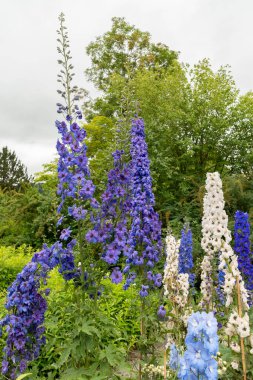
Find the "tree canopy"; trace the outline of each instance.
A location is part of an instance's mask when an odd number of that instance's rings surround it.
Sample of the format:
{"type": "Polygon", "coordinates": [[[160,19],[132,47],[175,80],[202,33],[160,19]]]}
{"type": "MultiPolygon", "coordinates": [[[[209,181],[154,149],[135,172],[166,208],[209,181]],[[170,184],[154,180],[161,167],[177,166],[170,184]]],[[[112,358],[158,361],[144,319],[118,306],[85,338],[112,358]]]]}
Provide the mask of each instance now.
{"type": "MultiPolygon", "coordinates": [[[[241,95],[231,74],[229,66],[223,66],[214,71],[208,59],[203,59],[192,67],[179,63],[177,54],[166,47],[168,54],[163,62],[164,55],[159,53],[153,65],[145,63],[147,48],[150,52],[154,46],[150,41],[150,35],[143,32],[128,24],[124,19],[114,18],[112,28],[89,45],[87,51],[91,58],[92,65],[87,71],[88,77],[100,91],[100,95],[92,101],[86,104],[86,115],[93,126],[96,117],[107,117],[114,123],[120,119],[127,119],[128,125],[132,116],[137,113],[144,118],[154,187],[158,208],[163,216],[169,215],[176,220],[183,221],[184,216],[193,220],[200,217],[200,205],[202,200],[204,179],[207,171],[219,171],[225,180],[230,177],[237,178],[244,183],[252,179],[253,153],[252,145],[253,129],[253,92],[241,95]]],[[[89,134],[89,143],[93,145],[93,158],[101,154],[99,145],[93,144],[97,139],[96,133],[90,129],[89,134]]],[[[102,155],[109,158],[115,144],[110,144],[102,155]]],[[[102,160],[98,170],[102,171],[102,160]]],[[[125,141],[126,137],[121,135],[121,139],[125,141]]],[[[124,128],[124,134],[129,132],[124,128]]]]}
{"type": "Polygon", "coordinates": [[[129,77],[134,71],[143,68],[149,69],[168,68],[177,57],[178,53],[170,49],[164,44],[151,42],[151,37],[150,33],[142,31],[127,22],[125,18],[117,17],[113,17],[111,30],[96,38],[96,40],[90,43],[86,50],[91,59],[91,67],[86,70],[87,76],[96,86],[100,90],[106,91],[110,85],[110,78],[112,74],[118,74],[125,78],[129,77]]]}

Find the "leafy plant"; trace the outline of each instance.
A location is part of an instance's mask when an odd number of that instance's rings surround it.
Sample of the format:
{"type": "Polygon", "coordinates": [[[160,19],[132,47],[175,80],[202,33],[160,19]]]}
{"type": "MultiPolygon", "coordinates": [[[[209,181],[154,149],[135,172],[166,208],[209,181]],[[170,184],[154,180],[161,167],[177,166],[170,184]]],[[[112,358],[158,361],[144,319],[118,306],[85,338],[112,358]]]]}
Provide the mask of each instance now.
{"type": "Polygon", "coordinates": [[[6,247],[0,245],[0,292],[4,293],[7,288],[15,279],[17,275],[27,263],[31,258],[33,250],[30,246],[23,245],[17,248],[12,246],[6,247]]]}
{"type": "Polygon", "coordinates": [[[126,340],[124,334],[120,328],[101,306],[99,300],[95,309],[94,306],[94,301],[85,296],[81,289],[73,291],[73,284],[69,284],[58,293],[54,292],[50,295],[50,300],[46,318],[46,332],[47,344],[42,350],[40,357],[37,361],[33,363],[31,370],[33,374],[32,379],[53,379],[57,378],[64,379],[121,379],[122,371],[129,372],[129,367],[126,362],[127,350],[126,340]]]}

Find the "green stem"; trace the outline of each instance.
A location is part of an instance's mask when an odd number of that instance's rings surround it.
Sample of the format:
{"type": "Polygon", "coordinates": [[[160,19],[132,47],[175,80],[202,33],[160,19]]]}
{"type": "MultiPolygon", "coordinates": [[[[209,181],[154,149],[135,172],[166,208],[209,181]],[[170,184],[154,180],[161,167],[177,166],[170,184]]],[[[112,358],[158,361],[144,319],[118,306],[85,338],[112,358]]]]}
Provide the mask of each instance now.
{"type": "Polygon", "coordinates": [[[81,223],[82,222],[78,221],[78,242],[80,255],[81,269],[81,279],[82,287],[83,289],[85,284],[84,280],[85,264],[85,254],[83,250],[82,230],[82,228],[81,223]]]}
{"type": "Polygon", "coordinates": [[[66,85],[67,101],[68,113],[70,116],[71,112],[71,108],[70,91],[70,79],[68,67],[68,60],[65,43],[63,24],[63,20],[61,20],[61,24],[60,29],[63,43],[62,44],[62,51],[64,60],[64,64],[66,79],[66,85]]]}

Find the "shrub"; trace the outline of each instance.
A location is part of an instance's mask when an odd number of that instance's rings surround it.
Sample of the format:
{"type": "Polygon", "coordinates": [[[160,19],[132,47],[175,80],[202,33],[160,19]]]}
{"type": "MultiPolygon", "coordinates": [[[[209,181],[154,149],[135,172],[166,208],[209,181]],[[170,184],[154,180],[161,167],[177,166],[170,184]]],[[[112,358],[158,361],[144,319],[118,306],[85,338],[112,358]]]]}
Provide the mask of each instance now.
{"type": "Polygon", "coordinates": [[[13,246],[4,247],[6,246],[0,246],[0,295],[5,293],[5,291],[8,287],[15,279],[17,275],[29,261],[31,259],[33,250],[30,246],[23,245],[17,248],[13,246]]]}

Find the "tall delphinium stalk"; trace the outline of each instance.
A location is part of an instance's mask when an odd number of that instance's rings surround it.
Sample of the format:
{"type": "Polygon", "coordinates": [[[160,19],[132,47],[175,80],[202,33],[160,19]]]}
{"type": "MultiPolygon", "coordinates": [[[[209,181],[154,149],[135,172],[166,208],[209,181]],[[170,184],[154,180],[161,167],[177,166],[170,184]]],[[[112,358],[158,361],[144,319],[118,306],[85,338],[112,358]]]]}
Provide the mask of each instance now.
{"type": "Polygon", "coordinates": [[[181,273],[188,273],[189,277],[189,282],[191,286],[193,286],[195,277],[193,273],[191,273],[194,265],[193,262],[193,257],[192,253],[193,249],[192,234],[190,227],[186,224],[182,230],[181,233],[181,237],[178,258],[178,272],[181,273]]]}
{"type": "Polygon", "coordinates": [[[31,262],[25,266],[23,270],[8,290],[6,306],[8,314],[1,322],[1,327],[5,327],[7,332],[7,339],[2,366],[2,374],[11,379],[15,379],[19,373],[24,372],[28,363],[38,357],[41,345],[45,342],[43,325],[45,312],[47,308],[46,297],[49,293],[49,289],[41,291],[41,285],[45,286],[50,271],[59,264],[59,270],[66,280],[79,276],[79,270],[75,266],[73,250],[77,244],[76,239],[72,237],[72,230],[69,226],[70,220],[77,231],[82,267],[82,280],[84,276],[82,242],[80,234],[80,226],[86,216],[85,201],[89,200],[92,206],[97,207],[96,201],[92,198],[94,191],[93,183],[88,179],[89,175],[86,153],[86,146],[82,144],[86,132],[79,127],[75,121],[82,118],[81,112],[75,103],[79,97],[76,87],[71,87],[71,81],[73,77],[67,32],[64,23],[64,15],[60,14],[59,45],[58,50],[63,59],[58,62],[63,66],[58,81],[62,83],[63,89],[58,91],[63,97],[65,104],[57,104],[59,114],[65,115],[65,121],[56,121],[56,125],[62,138],[57,144],[57,149],[59,154],[58,171],[59,182],[58,193],[61,197],[61,202],[58,209],[60,216],[58,223],[59,226],[66,221],[67,226],[59,232],[60,240],[50,247],[44,245],[42,251],[35,254],[31,262]]]}
{"type": "Polygon", "coordinates": [[[236,211],[235,215],[234,236],[234,250],[238,257],[238,266],[244,280],[246,288],[248,291],[250,298],[250,304],[253,300],[253,256],[251,252],[250,233],[250,227],[249,218],[248,214],[241,211],[236,211]]]}
{"type": "MultiPolygon", "coordinates": [[[[143,299],[147,296],[151,287],[156,286],[160,287],[162,283],[162,277],[160,273],[156,274],[154,269],[160,258],[162,245],[161,238],[161,223],[158,215],[154,210],[155,201],[152,189],[152,180],[150,172],[150,163],[148,157],[147,145],[145,141],[144,123],[142,119],[134,119],[132,123],[131,136],[131,147],[130,151],[131,157],[131,183],[130,187],[132,203],[130,214],[131,220],[131,226],[129,231],[128,246],[124,253],[126,257],[126,264],[125,273],[136,272],[141,280],[141,287],[139,294],[143,299]]],[[[126,282],[126,288],[130,285],[132,278],[131,273],[126,282]]]]}
{"type": "Polygon", "coordinates": [[[62,68],[60,71],[58,82],[62,84],[62,89],[58,91],[63,99],[63,104],[57,103],[58,113],[63,116],[65,120],[61,121],[56,120],[56,126],[61,137],[57,144],[57,150],[59,155],[58,168],[58,176],[59,180],[58,189],[58,194],[61,198],[61,202],[58,208],[59,216],[58,226],[61,228],[60,237],[65,246],[65,251],[60,257],[60,271],[66,280],[68,280],[78,276],[79,269],[76,267],[73,253],[75,248],[78,252],[81,265],[81,281],[84,282],[84,277],[86,272],[85,263],[86,259],[84,250],[85,248],[85,239],[83,231],[89,217],[87,210],[92,206],[97,208],[97,203],[93,196],[95,190],[95,186],[91,180],[88,165],[88,160],[86,154],[87,147],[84,143],[86,132],[78,125],[77,121],[82,119],[82,114],[77,104],[80,97],[79,91],[76,86],[72,86],[73,72],[73,66],[71,63],[68,35],[65,24],[65,19],[63,14],[59,15],[60,27],[57,32],[59,36],[58,41],[58,51],[61,57],[58,61],[62,68]],[[65,229],[61,227],[65,225],[65,229]]]}
{"type": "MultiPolygon", "coordinates": [[[[128,238],[128,246],[124,253],[126,257],[126,267],[123,269],[127,276],[125,288],[129,287],[133,280],[137,277],[137,284],[140,284],[139,293],[141,297],[141,321],[140,326],[141,336],[145,335],[144,317],[146,301],[145,300],[148,295],[152,287],[160,287],[162,283],[162,278],[161,274],[155,272],[155,265],[159,262],[161,251],[161,225],[158,215],[154,210],[155,201],[152,189],[152,180],[150,172],[150,163],[148,157],[147,145],[145,139],[144,123],[142,119],[137,118],[132,121],[130,154],[131,158],[131,191],[132,205],[130,213],[131,221],[131,225],[128,238]]],[[[141,363],[139,369],[139,379],[142,379],[141,363]]]]}
{"type": "Polygon", "coordinates": [[[118,283],[122,281],[123,277],[120,268],[116,265],[119,263],[121,267],[121,260],[126,249],[127,245],[129,216],[132,204],[131,199],[130,192],[131,174],[130,165],[124,162],[124,151],[117,150],[113,153],[114,165],[108,174],[108,181],[106,189],[101,198],[101,205],[99,209],[99,212],[94,222],[94,228],[86,233],[86,239],[93,243],[101,243],[102,246],[100,256],[113,269],[111,277],[112,281],[118,283]]]}
{"type": "Polygon", "coordinates": [[[187,225],[182,229],[181,236],[181,240],[177,240],[170,234],[167,235],[166,240],[166,259],[163,282],[164,286],[164,295],[168,298],[170,306],[172,304],[172,309],[168,318],[167,328],[175,332],[167,335],[167,341],[165,349],[169,347],[171,352],[175,344],[182,346],[186,334],[184,334],[186,321],[189,314],[190,308],[187,308],[190,284],[193,284],[194,280],[194,276],[191,272],[193,266],[192,249],[192,233],[187,225]]]}
{"type": "Polygon", "coordinates": [[[166,258],[163,281],[164,289],[164,295],[168,300],[171,307],[167,323],[167,328],[172,332],[167,335],[166,341],[166,349],[176,343],[181,346],[183,343],[185,337],[184,333],[185,327],[185,317],[187,313],[185,309],[187,305],[189,292],[189,277],[188,273],[179,273],[179,257],[180,239],[178,242],[172,234],[168,234],[166,238],[166,258]]]}
{"type": "MultiPolygon", "coordinates": [[[[164,276],[163,280],[164,288],[164,295],[169,298],[174,307],[178,310],[182,310],[186,305],[188,300],[189,288],[189,273],[179,273],[179,252],[181,241],[175,239],[175,237],[170,234],[166,238],[166,261],[164,271],[164,276]]],[[[179,314],[178,312],[175,313],[179,314]]]]}
{"type": "Polygon", "coordinates": [[[237,305],[237,309],[230,315],[227,330],[231,335],[238,334],[240,338],[242,358],[243,375],[246,380],[246,363],[244,345],[244,338],[249,335],[249,320],[247,312],[248,308],[247,300],[248,296],[241,274],[238,268],[238,263],[237,258],[230,245],[231,238],[231,234],[227,226],[228,218],[224,209],[224,201],[222,189],[222,183],[218,172],[207,174],[206,187],[206,193],[204,199],[204,214],[202,224],[202,230],[203,236],[201,244],[206,254],[203,260],[201,277],[202,307],[208,308],[212,310],[216,308],[214,300],[216,296],[214,286],[214,271],[218,270],[214,263],[219,262],[218,269],[224,272],[224,281],[222,288],[225,298],[225,307],[232,309],[233,305],[237,305]],[[237,326],[232,326],[231,320],[234,320],[236,314],[237,326]]]}
{"type": "Polygon", "coordinates": [[[206,192],[204,198],[202,225],[202,236],[201,245],[205,253],[205,255],[201,266],[202,270],[201,275],[201,280],[202,306],[208,309],[213,310],[216,297],[215,290],[216,285],[214,275],[215,271],[213,267],[218,265],[218,257],[221,247],[223,241],[230,241],[231,237],[230,233],[227,229],[227,225],[228,219],[224,209],[224,201],[222,189],[222,183],[218,173],[208,173],[206,181],[206,192]]]}

